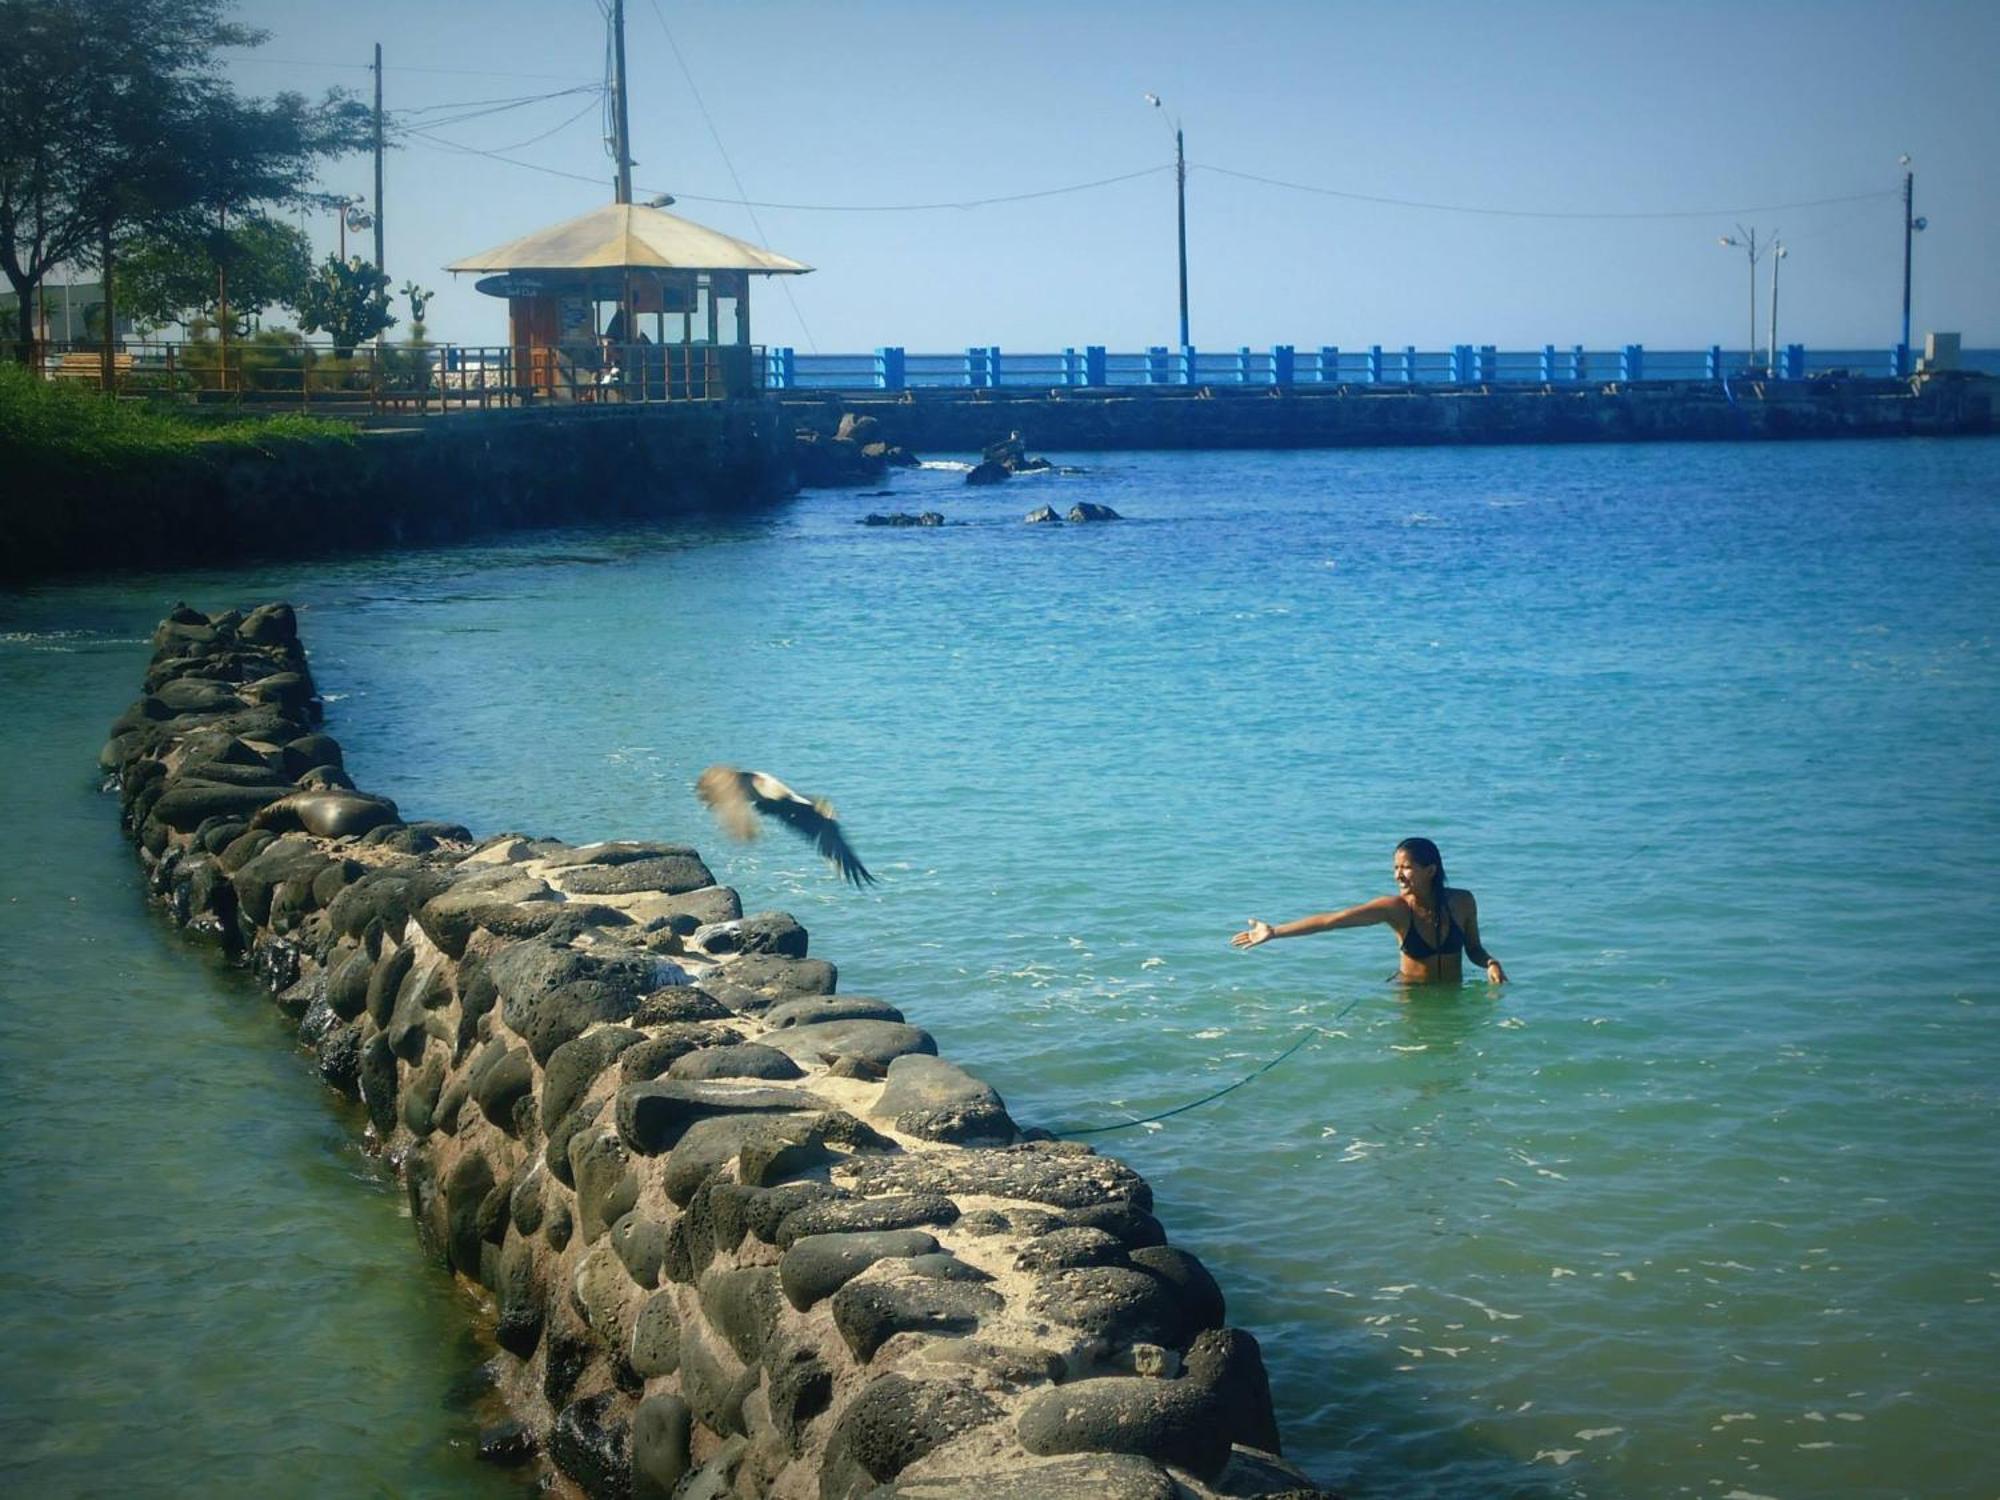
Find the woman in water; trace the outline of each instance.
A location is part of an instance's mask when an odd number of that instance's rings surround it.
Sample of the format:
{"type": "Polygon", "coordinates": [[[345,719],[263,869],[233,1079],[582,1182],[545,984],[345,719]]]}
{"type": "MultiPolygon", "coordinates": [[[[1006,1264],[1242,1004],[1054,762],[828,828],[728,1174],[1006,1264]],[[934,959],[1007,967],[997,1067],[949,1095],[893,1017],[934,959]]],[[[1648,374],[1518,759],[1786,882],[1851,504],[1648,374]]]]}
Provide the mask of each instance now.
{"type": "Polygon", "coordinates": [[[1476,901],[1469,890],[1448,888],[1441,855],[1430,839],[1410,838],[1396,846],[1392,869],[1399,891],[1343,910],[1312,915],[1274,926],[1251,917],[1246,930],[1231,937],[1232,946],[1249,949],[1275,938],[1286,938],[1342,928],[1388,924],[1398,933],[1401,959],[1398,977],[1404,983],[1457,982],[1462,978],[1461,952],[1485,968],[1490,983],[1507,982],[1501,963],[1482,947],[1478,934],[1476,901]]]}

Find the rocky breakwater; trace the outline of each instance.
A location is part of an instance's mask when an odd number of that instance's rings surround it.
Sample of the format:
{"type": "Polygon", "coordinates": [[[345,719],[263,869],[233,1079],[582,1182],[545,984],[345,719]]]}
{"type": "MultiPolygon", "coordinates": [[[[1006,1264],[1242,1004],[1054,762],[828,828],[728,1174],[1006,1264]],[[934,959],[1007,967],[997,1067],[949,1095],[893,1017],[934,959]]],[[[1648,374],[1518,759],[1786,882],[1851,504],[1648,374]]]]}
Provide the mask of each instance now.
{"type": "Polygon", "coordinates": [[[365,1105],[370,1139],[403,1179],[422,1244],[435,1263],[483,1288],[491,1309],[495,1384],[515,1416],[483,1442],[499,1462],[547,1457],[555,1487],[594,1496],[1153,1500],[1319,1493],[1282,1460],[1257,1341],[1226,1325],[1222,1292],[1195,1256],[1168,1244],[1143,1179],[1084,1146],[1026,1137],[991,1087],[937,1056],[933,1038],[885,1000],[837,994],[835,965],[808,954],[807,932],[782,912],[747,914],[691,847],[638,841],[575,846],[512,834],[477,841],[455,824],[406,821],[391,801],[354,790],[330,737],[289,607],[208,616],[182,607],[159,626],[142,696],[118,722],[103,755],[155,893],[178,923],[237,954],[272,990],[331,1086],[365,1105]]]}

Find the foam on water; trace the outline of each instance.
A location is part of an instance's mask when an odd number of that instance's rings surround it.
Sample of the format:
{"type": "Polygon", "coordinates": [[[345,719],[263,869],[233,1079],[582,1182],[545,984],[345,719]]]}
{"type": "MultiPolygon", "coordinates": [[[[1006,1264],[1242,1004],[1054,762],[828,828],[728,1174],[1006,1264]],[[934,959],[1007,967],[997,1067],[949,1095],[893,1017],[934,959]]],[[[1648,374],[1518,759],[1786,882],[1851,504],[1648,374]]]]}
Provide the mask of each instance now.
{"type": "MultiPolygon", "coordinates": [[[[1313,1024],[1328,1028],[1282,1065],[1196,1112],[1095,1139],[1148,1174],[1175,1238],[1210,1261],[1271,1366],[1289,1451],[1328,1482],[1374,1496],[1990,1493],[1981,1399],[1996,1327],[1996,937],[1985,902],[2000,863],[2000,658],[1994,653],[2000,442],[1093,456],[1062,492],[1134,518],[1114,526],[1023,527],[1017,490],[967,490],[954,467],[898,472],[896,503],[972,524],[915,534],[854,526],[869,499],[819,493],[741,523],[537,538],[384,559],[43,590],[7,605],[0,626],[38,636],[96,619],[137,640],[175,597],[217,604],[294,597],[355,778],[417,815],[559,836],[691,839],[751,906],[793,910],[851,992],[888,996],[1000,1089],[1020,1120],[1059,1128],[1155,1114],[1239,1081],[1313,1024]],[[1231,951],[1243,915],[1289,918],[1386,891],[1389,848],[1411,832],[1436,837],[1516,983],[1438,995],[1385,985],[1394,945],[1370,930],[1231,951]],[[716,759],[763,767],[832,798],[882,886],[846,891],[790,840],[726,846],[686,789],[716,759]]],[[[133,691],[145,650],[91,645],[89,662],[97,733],[133,691]]],[[[39,704],[57,680],[0,640],[11,704],[39,704]]],[[[31,929],[49,1006],[91,982],[31,929]]],[[[51,732],[47,705],[0,725],[12,764],[51,732]]],[[[126,873],[73,881],[91,915],[130,896],[126,873]]],[[[63,749],[86,786],[94,732],[63,749]]]]}

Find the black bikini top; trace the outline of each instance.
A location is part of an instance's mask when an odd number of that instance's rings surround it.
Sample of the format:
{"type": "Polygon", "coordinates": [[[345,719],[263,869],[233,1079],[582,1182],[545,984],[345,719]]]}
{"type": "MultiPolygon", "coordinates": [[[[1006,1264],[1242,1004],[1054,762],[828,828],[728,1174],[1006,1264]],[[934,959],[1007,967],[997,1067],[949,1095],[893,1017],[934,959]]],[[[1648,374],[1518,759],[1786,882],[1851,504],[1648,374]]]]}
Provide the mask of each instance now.
{"type": "Polygon", "coordinates": [[[1446,929],[1441,943],[1435,946],[1421,933],[1414,909],[1411,914],[1411,920],[1401,939],[1400,948],[1404,955],[1421,961],[1444,955],[1460,954],[1464,947],[1464,938],[1451,908],[1447,893],[1441,898],[1446,921],[1446,929]]]}

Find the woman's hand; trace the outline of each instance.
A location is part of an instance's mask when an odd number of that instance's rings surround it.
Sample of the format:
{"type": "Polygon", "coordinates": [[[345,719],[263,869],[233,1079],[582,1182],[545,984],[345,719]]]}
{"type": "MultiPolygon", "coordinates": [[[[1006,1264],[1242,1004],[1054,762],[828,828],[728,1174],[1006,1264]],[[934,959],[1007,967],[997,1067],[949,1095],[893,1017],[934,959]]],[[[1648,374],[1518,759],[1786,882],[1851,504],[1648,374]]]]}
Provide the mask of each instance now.
{"type": "Polygon", "coordinates": [[[1487,976],[1490,983],[1498,985],[1508,982],[1504,969],[1497,959],[1490,959],[1486,967],[1487,976]]]}
{"type": "Polygon", "coordinates": [[[1276,935],[1272,926],[1254,917],[1247,919],[1247,929],[1232,936],[1231,945],[1238,948],[1251,948],[1270,940],[1276,935]]]}

